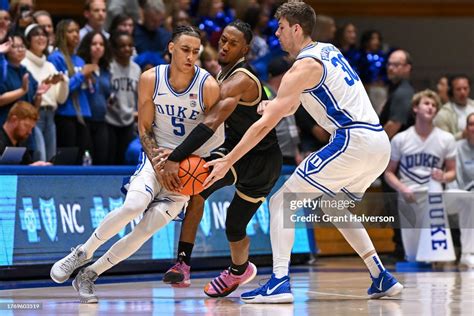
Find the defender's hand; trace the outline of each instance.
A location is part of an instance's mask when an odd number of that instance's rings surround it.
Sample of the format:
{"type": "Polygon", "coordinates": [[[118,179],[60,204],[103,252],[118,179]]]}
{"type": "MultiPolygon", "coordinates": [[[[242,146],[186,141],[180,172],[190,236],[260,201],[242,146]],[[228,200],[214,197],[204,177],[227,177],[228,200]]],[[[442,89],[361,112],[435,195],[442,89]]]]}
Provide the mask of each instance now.
{"type": "Polygon", "coordinates": [[[232,166],[232,165],[225,157],[223,158],[217,159],[206,163],[203,167],[208,168],[212,166],[213,168],[210,174],[206,179],[203,184],[204,189],[206,189],[213,185],[216,182],[224,177],[232,166]]]}

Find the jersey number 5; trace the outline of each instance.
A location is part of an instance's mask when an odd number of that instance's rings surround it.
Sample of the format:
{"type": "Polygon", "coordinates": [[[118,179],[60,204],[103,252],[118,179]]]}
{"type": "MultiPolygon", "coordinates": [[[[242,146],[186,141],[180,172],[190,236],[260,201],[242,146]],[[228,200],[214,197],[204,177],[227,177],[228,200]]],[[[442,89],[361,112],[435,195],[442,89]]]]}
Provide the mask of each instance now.
{"type": "Polygon", "coordinates": [[[185,127],[183,123],[181,123],[185,120],[183,118],[173,117],[171,118],[171,122],[173,126],[174,127],[173,132],[176,136],[183,136],[185,133],[185,127]]]}
{"type": "Polygon", "coordinates": [[[331,60],[332,64],[336,67],[340,64],[342,69],[347,75],[344,79],[346,83],[350,86],[354,85],[355,81],[359,81],[360,80],[357,74],[350,66],[347,61],[342,54],[338,54],[338,55],[332,58],[331,60]]]}

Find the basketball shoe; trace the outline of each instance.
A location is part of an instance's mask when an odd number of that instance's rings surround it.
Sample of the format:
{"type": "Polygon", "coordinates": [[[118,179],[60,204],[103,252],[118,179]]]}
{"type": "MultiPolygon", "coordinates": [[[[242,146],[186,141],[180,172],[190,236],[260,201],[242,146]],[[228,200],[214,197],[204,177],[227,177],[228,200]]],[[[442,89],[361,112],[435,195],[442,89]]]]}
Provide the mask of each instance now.
{"type": "Polygon", "coordinates": [[[97,274],[93,271],[85,268],[79,271],[75,279],[73,280],[72,285],[79,294],[80,300],[81,303],[85,304],[98,303],[98,299],[95,293],[95,288],[94,281],[98,278],[97,274]]]}
{"type": "Polygon", "coordinates": [[[247,283],[254,279],[257,273],[257,268],[253,263],[249,262],[248,267],[242,275],[235,275],[230,272],[230,268],[223,270],[219,276],[215,278],[204,287],[205,294],[211,297],[224,297],[228,295],[234,291],[239,286],[247,283]]]}
{"type": "Polygon", "coordinates": [[[373,278],[371,275],[372,283],[370,287],[367,292],[370,298],[375,299],[380,298],[386,296],[390,297],[398,294],[402,291],[403,287],[397,280],[397,279],[386,270],[383,270],[377,278],[373,278]]]}
{"type": "Polygon", "coordinates": [[[241,295],[241,300],[246,303],[292,303],[294,300],[293,295],[291,291],[290,280],[289,276],[285,276],[281,278],[277,279],[273,273],[269,281],[260,287],[252,291],[246,292],[241,295]]]}
{"type": "Polygon", "coordinates": [[[182,261],[178,261],[175,265],[170,268],[165,274],[163,278],[163,282],[169,284],[173,287],[182,288],[191,286],[190,275],[190,268],[187,264],[182,261]]]}
{"type": "Polygon", "coordinates": [[[51,278],[57,283],[62,283],[69,279],[72,273],[78,268],[86,264],[92,260],[92,257],[88,259],[86,257],[86,253],[79,248],[83,245],[82,244],[75,247],[76,248],[71,248],[71,253],[62,259],[56,262],[52,267],[50,273],[51,278]]]}

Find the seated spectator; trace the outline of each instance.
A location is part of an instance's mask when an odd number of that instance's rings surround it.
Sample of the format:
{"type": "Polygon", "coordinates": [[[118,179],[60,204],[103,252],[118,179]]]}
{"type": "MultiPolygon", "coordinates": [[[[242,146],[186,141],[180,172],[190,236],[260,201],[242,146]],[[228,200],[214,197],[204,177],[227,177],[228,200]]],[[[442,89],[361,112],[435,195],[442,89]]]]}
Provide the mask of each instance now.
{"type": "Polygon", "coordinates": [[[110,67],[113,97],[107,109],[106,120],[108,127],[110,164],[123,164],[125,156],[125,151],[135,135],[134,121],[137,109],[137,86],[141,71],[140,67],[132,61],[133,39],[128,33],[116,33],[111,36],[110,41],[113,58],[110,67]]]}
{"type": "Polygon", "coordinates": [[[57,49],[47,58],[56,68],[59,72],[64,73],[69,77],[69,93],[68,97],[64,103],[59,105],[56,113],[55,120],[57,131],[57,147],[79,147],[79,156],[82,157],[85,150],[90,150],[91,143],[89,131],[84,120],[91,117],[91,112],[87,96],[88,87],[87,83],[92,77],[94,72],[98,70],[98,65],[86,64],[83,59],[74,53],[79,43],[79,25],[73,20],[68,19],[58,22],[56,29],[56,43],[57,49]]]}
{"type": "MultiPolygon", "coordinates": [[[[454,137],[450,134],[434,126],[433,120],[440,105],[440,101],[436,93],[430,90],[426,90],[415,94],[411,103],[416,116],[415,125],[403,132],[396,135],[392,140],[392,149],[390,161],[384,175],[385,181],[404,198],[399,200],[399,210],[414,209],[415,223],[420,224],[426,210],[426,194],[420,196],[415,193],[428,191],[430,178],[442,183],[452,182],[456,178],[455,161],[456,151],[454,137]],[[432,157],[432,159],[425,159],[425,157],[432,157]]],[[[402,228],[401,231],[406,260],[415,262],[421,230],[412,228],[402,228]]],[[[407,214],[405,210],[399,214],[407,214]]]]}
{"type": "MultiPolygon", "coordinates": [[[[28,102],[22,101],[17,101],[12,107],[5,122],[0,130],[0,155],[3,154],[6,147],[26,147],[26,141],[30,136],[39,116],[36,108],[28,102]]],[[[21,164],[37,166],[44,166],[51,165],[49,162],[39,161],[34,162],[33,159],[28,151],[26,151],[23,157],[21,164]]]]}
{"type": "Polygon", "coordinates": [[[88,64],[98,65],[98,70],[92,73],[91,77],[88,81],[87,95],[91,111],[91,117],[86,121],[88,126],[92,142],[92,160],[94,165],[104,165],[108,163],[109,157],[108,145],[109,147],[107,127],[105,120],[106,113],[111,94],[111,75],[109,69],[110,68],[111,54],[107,39],[101,32],[91,31],[83,38],[78,49],[77,54],[88,64]]]}
{"type": "Polygon", "coordinates": [[[48,53],[52,53],[54,49],[55,41],[54,24],[53,26],[52,18],[49,12],[43,10],[39,10],[39,11],[34,12],[33,16],[34,18],[34,22],[42,26],[44,29],[48,37],[48,53]]]}
{"type": "Polygon", "coordinates": [[[335,46],[339,48],[341,52],[348,61],[352,68],[359,74],[358,67],[360,56],[360,51],[357,46],[357,30],[354,24],[350,23],[347,23],[337,29],[335,37],[335,46]]]}
{"type": "Polygon", "coordinates": [[[448,94],[450,101],[443,105],[436,117],[434,123],[436,126],[454,135],[455,139],[458,140],[466,137],[466,133],[465,129],[466,119],[469,114],[474,112],[474,100],[469,98],[470,92],[470,80],[468,76],[462,74],[460,75],[456,75],[450,78],[448,82],[448,94]]]}
{"type": "Polygon", "coordinates": [[[165,8],[163,3],[157,4],[149,3],[147,2],[144,7],[144,18],[142,26],[139,24],[135,25],[134,32],[134,37],[135,47],[138,54],[149,51],[160,54],[163,54],[167,48],[167,45],[171,38],[171,33],[166,30],[162,25],[165,18],[165,8]]]}
{"type": "Polygon", "coordinates": [[[46,56],[48,52],[48,37],[43,27],[37,24],[30,24],[25,31],[26,45],[27,49],[26,56],[21,62],[37,82],[44,82],[51,86],[43,95],[39,109],[39,119],[37,123],[38,131],[35,135],[38,149],[40,153],[40,160],[50,160],[56,153],[56,126],[54,121],[55,111],[58,105],[65,102],[69,93],[69,81],[66,75],[58,73],[58,72],[53,64],[46,60],[46,56]]]}
{"type": "Polygon", "coordinates": [[[104,26],[106,18],[107,11],[106,10],[106,5],[105,0],[85,0],[84,16],[88,22],[80,30],[80,40],[82,41],[83,37],[88,33],[92,31],[101,32],[107,38],[109,38],[109,33],[104,30],[104,26]]]}

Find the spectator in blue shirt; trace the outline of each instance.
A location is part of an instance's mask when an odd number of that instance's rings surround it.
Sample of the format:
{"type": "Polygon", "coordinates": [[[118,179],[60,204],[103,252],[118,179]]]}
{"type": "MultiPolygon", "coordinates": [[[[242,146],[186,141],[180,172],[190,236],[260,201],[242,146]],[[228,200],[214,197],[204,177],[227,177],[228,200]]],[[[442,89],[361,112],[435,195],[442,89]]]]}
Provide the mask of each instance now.
{"type": "Polygon", "coordinates": [[[91,118],[91,113],[87,94],[88,86],[87,82],[92,78],[94,71],[98,71],[99,66],[91,64],[86,64],[83,59],[74,53],[79,41],[79,25],[73,20],[67,19],[59,22],[56,29],[56,49],[52,54],[48,56],[48,60],[55,66],[58,71],[67,74],[69,78],[69,95],[65,103],[58,106],[55,119],[57,130],[57,147],[78,147],[80,151],[80,157],[85,150],[90,150],[90,135],[84,119],[91,118]]]}
{"type": "Polygon", "coordinates": [[[143,25],[137,24],[134,29],[134,41],[137,53],[139,54],[145,52],[150,51],[162,54],[167,49],[167,45],[171,38],[171,34],[162,26],[165,15],[165,8],[163,4],[146,3],[143,10],[143,25]]]}
{"type": "Polygon", "coordinates": [[[108,145],[109,147],[107,128],[105,117],[107,107],[111,94],[111,75],[109,70],[109,66],[111,59],[111,52],[106,37],[100,32],[96,31],[92,31],[87,34],[83,38],[77,52],[80,57],[87,63],[98,65],[98,70],[93,73],[91,78],[88,82],[88,86],[87,95],[91,111],[91,116],[87,123],[92,141],[92,157],[94,165],[102,165],[107,164],[108,158],[108,145]]]}
{"type": "Polygon", "coordinates": [[[4,123],[10,109],[16,101],[23,100],[38,106],[41,101],[41,94],[36,94],[38,84],[24,66],[21,65],[21,61],[24,59],[26,52],[25,44],[22,36],[16,33],[12,38],[11,46],[7,54],[5,78],[0,84],[0,125],[4,123]]]}

